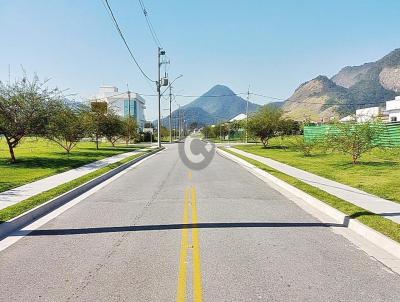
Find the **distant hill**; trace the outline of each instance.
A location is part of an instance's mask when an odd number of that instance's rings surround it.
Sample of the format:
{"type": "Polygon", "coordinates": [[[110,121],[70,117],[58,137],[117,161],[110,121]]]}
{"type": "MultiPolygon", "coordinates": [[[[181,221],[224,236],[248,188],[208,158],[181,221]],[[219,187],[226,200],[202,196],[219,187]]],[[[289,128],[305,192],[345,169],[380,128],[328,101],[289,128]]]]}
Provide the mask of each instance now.
{"type": "MultiPolygon", "coordinates": [[[[184,109],[198,107],[196,108],[200,108],[214,116],[215,118],[220,119],[228,120],[236,116],[241,113],[246,113],[246,100],[236,95],[231,89],[226,86],[222,85],[216,85],[208,91],[198,98],[183,107],[184,109]]],[[[249,112],[253,112],[257,110],[260,106],[256,104],[249,102],[249,112]]]]}
{"type": "MultiPolygon", "coordinates": [[[[202,109],[198,107],[189,108],[183,109],[181,106],[181,114],[184,118],[186,122],[187,126],[193,123],[197,123],[201,125],[205,125],[205,124],[209,125],[215,123],[215,117],[210,114],[202,109]]],[[[176,124],[179,117],[179,113],[178,110],[176,110],[172,112],[173,125],[178,124],[176,124]]],[[[167,128],[168,127],[169,119],[168,117],[163,119],[163,126],[164,124],[167,128]]]]}
{"type": "MultiPolygon", "coordinates": [[[[229,87],[222,85],[216,85],[198,98],[186,105],[181,107],[184,116],[187,124],[189,125],[194,122],[201,126],[213,124],[223,121],[227,121],[241,113],[246,113],[246,109],[247,101],[234,93],[229,87]]],[[[249,101],[249,112],[255,112],[260,106],[249,101]]],[[[172,113],[172,117],[178,117],[178,111],[176,110],[172,113]]],[[[168,117],[163,120],[164,125],[168,125],[168,117]]]]}
{"type": "Polygon", "coordinates": [[[320,76],[303,84],[295,90],[294,94],[286,101],[282,107],[288,116],[297,119],[302,119],[306,116],[314,120],[324,117],[335,116],[342,116],[350,113],[354,113],[356,109],[360,108],[376,106],[384,106],[384,102],[394,98],[394,96],[400,94],[400,49],[396,49],[381,59],[375,62],[366,63],[359,66],[346,66],[330,79],[324,76],[320,76]]]}
{"type": "Polygon", "coordinates": [[[335,109],[337,109],[338,105],[346,101],[347,96],[347,92],[346,88],[337,85],[331,80],[325,76],[319,76],[314,79],[302,84],[296,89],[294,93],[281,107],[287,116],[297,120],[302,120],[306,119],[317,120],[321,117],[330,117],[335,109]]]}

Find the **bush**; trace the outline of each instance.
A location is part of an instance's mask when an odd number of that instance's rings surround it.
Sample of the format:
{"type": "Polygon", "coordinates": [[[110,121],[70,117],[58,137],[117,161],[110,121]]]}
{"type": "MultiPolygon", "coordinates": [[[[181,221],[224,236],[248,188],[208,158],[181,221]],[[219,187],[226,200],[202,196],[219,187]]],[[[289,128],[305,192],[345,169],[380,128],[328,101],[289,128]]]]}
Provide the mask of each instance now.
{"type": "Polygon", "coordinates": [[[320,145],[318,141],[314,140],[315,141],[305,141],[303,136],[296,136],[290,144],[292,149],[301,152],[304,156],[308,157],[313,155],[312,154],[319,146],[320,145]]]}
{"type": "Polygon", "coordinates": [[[337,123],[335,126],[335,131],[331,131],[326,137],[326,143],[330,148],[351,156],[353,164],[356,164],[359,158],[366,152],[372,150],[375,146],[374,141],[378,138],[380,126],[380,122],[376,121],[371,121],[360,123],[353,121],[352,122],[342,123],[337,123]]]}

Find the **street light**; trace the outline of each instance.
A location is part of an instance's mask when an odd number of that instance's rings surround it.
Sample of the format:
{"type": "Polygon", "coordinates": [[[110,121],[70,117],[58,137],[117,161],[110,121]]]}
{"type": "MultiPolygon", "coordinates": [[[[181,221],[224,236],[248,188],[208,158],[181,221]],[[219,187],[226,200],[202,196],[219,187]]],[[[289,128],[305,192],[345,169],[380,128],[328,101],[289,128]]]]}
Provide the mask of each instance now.
{"type": "Polygon", "coordinates": [[[184,76],[182,74],[177,77],[171,82],[170,81],[169,87],[166,88],[163,93],[169,88],[169,105],[170,103],[169,110],[169,129],[170,139],[170,143],[172,143],[172,121],[171,123],[172,115],[172,111],[171,107],[172,101],[172,91],[171,93],[172,88],[172,84],[178,79],[184,76]]]}

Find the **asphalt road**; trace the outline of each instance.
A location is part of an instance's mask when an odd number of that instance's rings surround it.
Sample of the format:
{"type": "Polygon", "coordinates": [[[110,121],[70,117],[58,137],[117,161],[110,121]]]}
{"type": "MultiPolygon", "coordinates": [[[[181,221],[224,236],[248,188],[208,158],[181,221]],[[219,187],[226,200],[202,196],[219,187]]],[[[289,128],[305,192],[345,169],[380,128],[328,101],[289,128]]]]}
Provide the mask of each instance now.
{"type": "Polygon", "coordinates": [[[233,162],[216,155],[208,167],[199,171],[191,171],[180,161],[176,145],[169,145],[167,149],[141,164],[0,253],[0,301],[185,301],[292,301],[400,301],[400,277],[334,232],[326,225],[312,217],[283,196],[233,162]]]}

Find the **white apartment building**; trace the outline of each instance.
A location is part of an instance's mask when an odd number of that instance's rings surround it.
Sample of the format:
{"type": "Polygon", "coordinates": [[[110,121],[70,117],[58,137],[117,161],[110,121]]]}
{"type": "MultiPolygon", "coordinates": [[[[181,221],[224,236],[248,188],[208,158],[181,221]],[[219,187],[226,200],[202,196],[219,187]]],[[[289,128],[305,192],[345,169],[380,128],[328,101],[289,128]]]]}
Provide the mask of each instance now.
{"type": "Polygon", "coordinates": [[[127,92],[119,92],[117,87],[113,86],[101,86],[98,94],[96,98],[99,100],[107,102],[107,107],[112,110],[117,114],[122,117],[128,117],[130,113],[130,115],[136,118],[139,129],[144,129],[145,119],[144,113],[145,105],[145,99],[138,94],[133,92],[130,93],[130,100],[127,92]]]}
{"type": "Polygon", "coordinates": [[[400,96],[396,96],[394,100],[388,101],[386,103],[386,113],[388,114],[390,123],[391,122],[399,122],[400,120],[400,96]]]}

